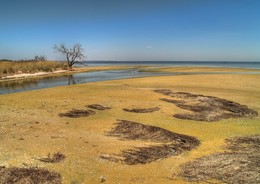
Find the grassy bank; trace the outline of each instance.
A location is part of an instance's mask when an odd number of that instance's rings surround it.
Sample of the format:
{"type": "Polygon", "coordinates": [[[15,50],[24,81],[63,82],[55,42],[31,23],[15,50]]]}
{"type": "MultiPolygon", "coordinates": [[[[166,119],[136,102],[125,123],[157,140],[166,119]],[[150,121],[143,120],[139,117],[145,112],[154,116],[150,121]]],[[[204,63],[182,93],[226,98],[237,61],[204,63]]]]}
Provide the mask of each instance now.
{"type": "Polygon", "coordinates": [[[0,77],[9,75],[25,73],[47,72],[50,72],[55,71],[59,69],[66,69],[66,64],[61,62],[51,61],[1,61],[0,64],[0,77]]]}
{"type": "MultiPolygon", "coordinates": [[[[194,75],[172,76],[152,77],[101,82],[59,87],[0,96],[0,136],[1,140],[0,145],[1,150],[0,159],[1,166],[27,168],[37,167],[60,173],[64,184],[79,183],[99,183],[104,180],[108,183],[189,183],[177,175],[181,165],[195,159],[224,151],[225,139],[235,137],[260,134],[259,117],[250,118],[244,117],[224,119],[215,122],[199,121],[175,118],[174,114],[190,112],[160,99],[170,97],[154,91],[160,89],[168,89],[174,92],[186,92],[181,95],[198,94],[229,100],[246,106],[260,113],[260,75],[243,75],[235,74],[207,75],[194,75]],[[169,132],[174,132],[182,139],[191,140],[190,135],[200,141],[199,146],[189,151],[183,151],[178,154],[144,164],[128,165],[123,162],[112,162],[119,157],[114,158],[109,156],[118,156],[125,150],[143,147],[150,148],[151,145],[157,148],[163,141],[164,147],[170,155],[170,151],[167,146],[172,146],[164,139],[173,140],[166,135],[176,135],[169,132]],[[133,137],[132,133],[138,132],[140,130],[130,131],[128,135],[117,134],[117,129],[124,121],[117,120],[126,120],[143,124],[132,123],[137,127],[141,127],[146,131],[153,133],[153,137],[133,137]],[[47,158],[51,160],[54,153],[60,153],[65,155],[65,159],[57,163],[47,162],[41,162],[42,158],[47,158]],[[124,109],[149,109],[159,107],[157,111],[145,113],[136,113],[123,110],[124,109]],[[91,104],[98,104],[111,109],[86,111],[91,104]],[[68,112],[74,116],[81,115],[83,117],[73,118],[63,115],[68,112]],[[160,131],[164,136],[163,140],[157,141],[160,131]],[[111,132],[118,136],[111,136],[111,132]],[[108,158],[103,160],[101,156],[108,158]],[[74,109],[81,111],[70,111],[74,109]],[[90,116],[85,116],[88,112],[90,116]]],[[[202,99],[203,95],[198,97],[202,99]]]]}

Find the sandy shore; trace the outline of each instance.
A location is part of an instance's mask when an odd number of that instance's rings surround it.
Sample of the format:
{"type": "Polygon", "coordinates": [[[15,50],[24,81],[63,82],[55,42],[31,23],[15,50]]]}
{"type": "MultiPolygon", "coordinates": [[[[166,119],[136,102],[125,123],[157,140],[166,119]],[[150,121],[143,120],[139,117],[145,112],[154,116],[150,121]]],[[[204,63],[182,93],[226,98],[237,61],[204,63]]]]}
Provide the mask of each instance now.
{"type": "Polygon", "coordinates": [[[237,104],[245,105],[256,112],[260,112],[260,75],[221,74],[201,75],[163,76],[109,81],[59,87],[4,95],[0,95],[0,133],[1,143],[0,166],[24,168],[30,168],[37,167],[59,173],[62,179],[62,183],[68,184],[75,183],[98,183],[102,182],[109,183],[174,183],[181,184],[190,182],[178,175],[182,165],[195,159],[225,151],[225,139],[260,134],[259,116],[217,119],[217,121],[204,121],[181,119],[174,115],[192,112],[181,108],[193,108],[182,101],[197,96],[200,101],[206,97],[217,97],[209,100],[225,99],[228,104],[237,104]],[[134,150],[137,146],[147,151],[146,147],[164,148],[163,157],[157,160],[157,155],[151,157],[142,164],[130,161],[125,161],[121,158],[128,158],[129,154],[123,155],[124,151],[131,150],[125,153],[140,154],[134,150]],[[141,136],[125,129],[124,134],[120,134],[120,126],[125,126],[130,124],[140,128],[135,129],[135,133],[141,129],[153,135],[149,137],[141,136]],[[50,160],[52,155],[59,152],[66,157],[60,162],[44,162],[50,153],[50,160]],[[183,145],[179,151],[172,155],[172,148],[179,144],[183,145]],[[176,99],[170,95],[182,95],[183,99],[176,99]],[[148,113],[135,113],[137,109],[143,111],[148,113]],[[170,99],[172,103],[160,99],[165,98],[170,99]],[[160,89],[167,89],[160,94],[160,89]],[[193,144],[187,145],[189,141],[193,144]],[[176,135],[179,140],[175,140],[176,135]]]}
{"type": "Polygon", "coordinates": [[[66,70],[57,70],[59,71],[48,72],[44,72],[30,73],[26,73],[18,74],[7,76],[2,77],[1,79],[3,80],[14,79],[27,78],[31,77],[30,78],[32,77],[43,76],[57,74],[69,72],[66,70]]]}

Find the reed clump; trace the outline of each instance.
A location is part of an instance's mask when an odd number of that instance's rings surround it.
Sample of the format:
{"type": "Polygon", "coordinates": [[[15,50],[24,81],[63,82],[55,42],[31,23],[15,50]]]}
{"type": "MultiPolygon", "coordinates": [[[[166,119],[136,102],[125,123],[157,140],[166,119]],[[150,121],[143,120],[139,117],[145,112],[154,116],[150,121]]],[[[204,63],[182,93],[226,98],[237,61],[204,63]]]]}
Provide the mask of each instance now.
{"type": "Polygon", "coordinates": [[[0,77],[9,75],[25,73],[47,72],[51,72],[62,69],[66,69],[67,68],[65,63],[61,62],[53,61],[39,61],[27,60],[25,61],[1,61],[0,64],[0,77]]]}

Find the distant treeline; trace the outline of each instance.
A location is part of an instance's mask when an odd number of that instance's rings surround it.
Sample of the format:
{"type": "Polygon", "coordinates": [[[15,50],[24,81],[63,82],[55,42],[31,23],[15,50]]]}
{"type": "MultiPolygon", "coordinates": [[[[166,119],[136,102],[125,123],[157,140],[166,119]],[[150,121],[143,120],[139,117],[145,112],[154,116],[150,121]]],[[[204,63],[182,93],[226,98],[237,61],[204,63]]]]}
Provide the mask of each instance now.
{"type": "Polygon", "coordinates": [[[0,59],[0,61],[12,61],[14,60],[6,59],[0,59]]]}
{"type": "Polygon", "coordinates": [[[0,61],[47,61],[47,58],[45,56],[39,55],[41,56],[37,55],[32,59],[24,59],[16,60],[4,59],[0,59],[0,61]]]}

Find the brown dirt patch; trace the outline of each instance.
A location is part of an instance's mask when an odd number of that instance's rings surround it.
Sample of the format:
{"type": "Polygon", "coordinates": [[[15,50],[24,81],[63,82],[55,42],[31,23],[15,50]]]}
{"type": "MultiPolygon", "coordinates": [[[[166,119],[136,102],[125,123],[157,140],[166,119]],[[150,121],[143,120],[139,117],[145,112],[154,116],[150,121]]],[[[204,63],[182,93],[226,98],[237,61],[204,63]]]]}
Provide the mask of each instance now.
{"type": "Polygon", "coordinates": [[[133,140],[150,141],[152,145],[145,147],[136,147],[132,149],[125,150],[124,149],[120,155],[113,155],[115,156],[105,155],[101,156],[101,158],[110,160],[111,161],[121,161],[129,165],[140,164],[144,164],[161,159],[176,155],[178,155],[184,151],[192,149],[196,147],[200,144],[199,140],[193,137],[172,132],[159,127],[154,126],[146,125],[140,123],[124,120],[118,120],[118,122],[114,128],[106,134],[109,136],[113,136],[118,137],[122,140],[133,140]],[[157,142],[157,145],[153,144],[157,142]]]}
{"type": "Polygon", "coordinates": [[[223,153],[218,153],[207,156],[197,159],[193,162],[189,162],[181,166],[182,171],[180,175],[189,181],[205,181],[209,180],[214,179],[227,183],[234,184],[256,184],[260,183],[260,135],[256,136],[240,137],[239,138],[227,139],[227,151],[223,153]]]}
{"type": "Polygon", "coordinates": [[[61,117],[65,117],[63,116],[67,117],[74,118],[84,117],[92,115],[96,114],[95,113],[95,111],[89,110],[82,110],[74,109],[65,113],[60,113],[59,116],[61,117]]]}
{"type": "Polygon", "coordinates": [[[51,163],[56,163],[60,162],[64,160],[66,156],[64,154],[57,152],[59,153],[55,153],[52,155],[51,156],[50,152],[46,158],[42,158],[38,159],[39,161],[51,163]]]}
{"type": "Polygon", "coordinates": [[[92,109],[99,110],[107,110],[111,109],[111,107],[99,105],[100,104],[94,104],[86,106],[92,109]]]}
{"type": "Polygon", "coordinates": [[[156,107],[152,108],[134,108],[130,109],[124,108],[123,110],[128,112],[139,113],[149,113],[157,111],[161,110],[160,109],[159,107],[156,107]]]}
{"type": "Polygon", "coordinates": [[[242,105],[238,103],[223,99],[211,96],[206,96],[197,94],[193,94],[184,92],[172,92],[171,90],[163,89],[161,90],[155,90],[155,92],[163,94],[171,97],[175,99],[162,98],[161,100],[174,104],[178,107],[182,109],[191,111],[192,113],[173,114],[173,117],[180,119],[184,119],[200,121],[206,121],[210,122],[217,121],[224,119],[233,118],[240,118],[244,117],[251,118],[258,116],[258,112],[255,111],[249,108],[245,105],[242,105]]]}
{"type": "Polygon", "coordinates": [[[60,174],[55,172],[51,172],[47,170],[38,168],[21,168],[13,167],[9,168],[3,167],[0,166],[0,183],[5,184],[10,184],[14,183],[21,184],[47,184],[45,183],[52,184],[61,184],[61,176],[60,174]]]}

